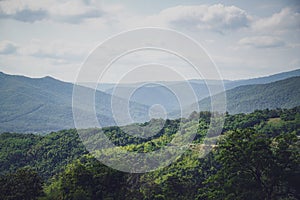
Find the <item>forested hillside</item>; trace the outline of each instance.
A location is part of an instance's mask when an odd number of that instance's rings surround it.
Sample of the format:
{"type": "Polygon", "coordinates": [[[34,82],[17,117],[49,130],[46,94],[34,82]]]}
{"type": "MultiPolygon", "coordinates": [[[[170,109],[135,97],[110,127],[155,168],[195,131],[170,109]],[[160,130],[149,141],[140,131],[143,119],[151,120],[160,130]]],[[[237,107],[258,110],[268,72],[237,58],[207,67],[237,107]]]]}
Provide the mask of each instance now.
{"type": "Polygon", "coordinates": [[[260,77],[256,78],[248,79],[233,81],[225,83],[226,90],[231,89],[239,86],[248,85],[265,84],[282,80],[294,77],[300,76],[300,69],[295,70],[286,72],[279,73],[268,76],[260,77]]]}
{"type": "MultiPolygon", "coordinates": [[[[43,136],[28,134],[4,133],[0,134],[0,157],[1,163],[0,192],[0,199],[156,199],[286,199],[299,199],[300,153],[300,106],[292,109],[258,110],[249,114],[226,115],[224,127],[217,144],[209,154],[202,158],[201,154],[203,140],[209,125],[211,113],[207,112],[193,113],[189,118],[180,120],[167,120],[163,128],[157,131],[156,135],[147,139],[139,138],[125,134],[120,127],[109,127],[104,129],[105,134],[116,144],[129,151],[148,152],[166,145],[178,130],[179,123],[194,124],[196,132],[196,136],[189,148],[178,160],[167,167],[153,172],[142,174],[131,174],[118,171],[105,166],[94,158],[86,151],[74,129],[51,133],[43,136]]],[[[97,134],[97,129],[86,130],[97,134]]],[[[145,126],[145,124],[138,124],[137,126],[145,126]]],[[[154,131],[156,126],[150,126],[154,131]]]]}
{"type": "MultiPolygon", "coordinates": [[[[8,75],[0,72],[0,92],[1,96],[0,103],[0,132],[10,131],[13,132],[43,132],[56,131],[75,127],[73,118],[72,107],[72,100],[73,84],[60,81],[50,77],[38,78],[30,78],[22,76],[8,75]]],[[[95,99],[96,103],[95,107],[98,119],[101,121],[102,126],[110,126],[115,124],[110,107],[111,95],[99,91],[95,91],[88,88],[82,87],[82,93],[95,93],[95,99]]],[[[149,107],[131,102],[130,101],[131,111],[140,122],[146,121],[145,114],[149,107]]],[[[89,115],[83,105],[77,105],[76,109],[81,110],[82,115],[89,115]]],[[[125,101],[124,99],[116,98],[117,101],[125,101]]],[[[86,120],[89,120],[87,116],[86,120]]]]}
{"type": "MultiPolygon", "coordinates": [[[[86,103],[84,98],[80,99],[78,105],[72,105],[72,100],[73,84],[60,81],[50,77],[38,78],[30,78],[22,76],[8,75],[0,72],[0,132],[45,132],[56,131],[75,127],[73,119],[72,109],[79,110],[81,115],[83,116],[82,121],[91,122],[91,116],[86,108],[86,103]]],[[[227,108],[230,113],[252,112],[256,109],[262,109],[289,108],[300,105],[299,77],[290,78],[276,82],[268,83],[272,81],[298,75],[299,70],[285,73],[263,78],[253,79],[236,82],[225,81],[225,88],[231,88],[234,86],[243,85],[227,91],[227,108]],[[246,83],[252,83],[257,85],[244,85],[246,83]],[[256,83],[266,82],[269,84],[258,84],[256,83]],[[236,83],[229,86],[230,83],[236,83]]],[[[159,104],[164,107],[169,118],[178,118],[181,116],[176,111],[180,110],[180,103],[185,114],[193,111],[196,106],[188,106],[205,97],[207,97],[199,102],[200,110],[209,110],[210,104],[210,100],[208,88],[204,80],[192,80],[188,82],[198,98],[195,99],[193,92],[186,89],[187,83],[175,82],[166,83],[166,87],[156,84],[147,84],[137,89],[129,99],[130,113],[134,122],[144,122],[150,120],[148,110],[152,105],[159,104]],[[173,93],[168,89],[174,89],[175,93],[173,93]],[[178,97],[184,97],[179,100],[178,97]]],[[[82,93],[95,93],[95,106],[97,117],[102,127],[115,125],[111,105],[112,95],[85,87],[81,87],[82,93]]],[[[124,86],[121,85],[117,87],[124,93],[132,87],[124,86]]],[[[114,97],[116,102],[127,102],[127,100],[118,97],[114,97]]],[[[215,82],[212,80],[208,80],[209,87],[215,87],[215,82]]],[[[106,91],[112,92],[111,87],[106,91]]]]}
{"type": "MultiPolygon", "coordinates": [[[[300,77],[293,77],[290,78],[271,83],[265,84],[250,85],[240,86],[230,90],[226,90],[226,100],[227,111],[232,114],[241,113],[249,113],[254,111],[263,109],[290,108],[300,105],[300,77]]],[[[210,98],[205,98],[199,102],[200,110],[210,110],[210,98]]]]}
{"type": "MultiPolygon", "coordinates": [[[[103,83],[98,85],[98,89],[112,95],[116,91],[118,91],[116,95],[121,97],[126,98],[126,94],[136,88],[135,93],[131,96],[131,100],[142,104],[150,106],[155,104],[159,104],[163,105],[168,112],[172,112],[180,108],[178,100],[176,97],[183,97],[180,102],[182,107],[195,103],[195,100],[199,101],[214,94],[212,90],[210,92],[208,88],[219,88],[215,86],[221,83],[213,80],[187,80],[189,81],[157,82],[153,84],[141,83],[123,84],[119,85],[113,84],[107,84],[103,83]],[[189,90],[189,86],[194,92],[194,93],[189,90]]],[[[233,81],[223,80],[225,90],[229,90],[241,86],[252,85],[265,84],[270,83],[289,78],[294,77],[300,76],[300,69],[257,78],[233,81]]],[[[235,113],[242,112],[241,109],[237,109],[235,113]]],[[[258,106],[254,109],[260,109],[258,106]]],[[[90,86],[88,84],[83,84],[84,85],[90,86]]],[[[296,106],[295,104],[290,107],[296,106]]],[[[233,98],[228,100],[234,100],[233,98]]]]}
{"type": "Polygon", "coordinates": [[[153,1],[129,0],[0,0],[0,200],[300,200],[300,0],[255,0],[251,1],[215,0],[165,0],[153,1]]]}

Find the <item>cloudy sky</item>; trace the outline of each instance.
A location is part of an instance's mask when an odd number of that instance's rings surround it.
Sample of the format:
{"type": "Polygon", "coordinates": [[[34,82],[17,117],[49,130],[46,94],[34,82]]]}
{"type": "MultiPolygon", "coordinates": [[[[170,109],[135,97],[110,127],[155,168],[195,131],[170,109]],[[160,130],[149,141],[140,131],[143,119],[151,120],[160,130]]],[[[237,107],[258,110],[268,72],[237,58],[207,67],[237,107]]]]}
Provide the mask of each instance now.
{"type": "MultiPolygon", "coordinates": [[[[150,1],[132,0],[74,0],[70,1],[60,0],[0,0],[0,71],[11,74],[20,74],[33,77],[40,77],[49,75],[65,81],[74,81],[82,65],[90,52],[106,39],[121,32],[142,27],[158,27],[172,29],[185,34],[200,43],[218,67],[223,78],[232,80],[267,75],[300,68],[300,2],[296,0],[280,0],[268,1],[264,0],[244,1],[212,1],[188,0],[184,1],[174,0],[154,0],[150,1]]],[[[150,55],[150,58],[156,60],[162,57],[150,55]]],[[[170,65],[177,64],[170,58],[170,65]]],[[[129,60],[123,62],[130,66],[129,60]]]]}

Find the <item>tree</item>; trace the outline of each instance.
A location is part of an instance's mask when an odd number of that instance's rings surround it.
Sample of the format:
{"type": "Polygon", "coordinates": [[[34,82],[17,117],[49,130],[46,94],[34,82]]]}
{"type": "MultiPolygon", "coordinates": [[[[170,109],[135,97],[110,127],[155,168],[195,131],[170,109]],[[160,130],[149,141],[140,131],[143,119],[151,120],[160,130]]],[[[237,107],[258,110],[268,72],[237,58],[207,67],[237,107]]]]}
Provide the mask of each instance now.
{"type": "Polygon", "coordinates": [[[29,167],[23,167],[25,168],[21,168],[14,173],[9,174],[5,175],[0,178],[0,199],[6,200],[17,200],[21,199],[26,200],[33,200],[43,195],[42,184],[42,180],[39,176],[36,171],[29,167]]]}
{"type": "Polygon", "coordinates": [[[70,200],[83,199],[123,199],[124,195],[123,191],[125,187],[125,174],[116,170],[110,168],[104,165],[90,155],[85,155],[66,166],[66,170],[61,173],[45,190],[47,195],[46,199],[66,199],[70,200]]]}
{"type": "Polygon", "coordinates": [[[268,137],[264,134],[260,133],[256,133],[253,129],[240,130],[228,132],[224,138],[219,142],[218,147],[215,153],[215,160],[220,166],[218,170],[205,181],[206,188],[201,190],[204,194],[201,196],[210,199],[279,199],[283,197],[296,198],[297,196],[296,190],[288,177],[299,175],[299,158],[295,155],[299,155],[299,146],[297,146],[297,137],[295,133],[286,134],[273,139],[268,137]]]}

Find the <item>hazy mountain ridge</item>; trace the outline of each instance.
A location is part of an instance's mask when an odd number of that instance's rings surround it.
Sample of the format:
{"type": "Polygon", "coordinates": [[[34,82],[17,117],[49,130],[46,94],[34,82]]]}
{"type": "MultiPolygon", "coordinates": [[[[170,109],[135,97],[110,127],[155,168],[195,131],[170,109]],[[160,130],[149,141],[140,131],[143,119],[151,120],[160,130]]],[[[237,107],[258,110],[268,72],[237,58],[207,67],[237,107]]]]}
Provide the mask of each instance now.
{"type": "MultiPolygon", "coordinates": [[[[50,77],[38,78],[30,78],[22,76],[8,75],[0,72],[0,132],[10,131],[13,132],[47,132],[70,128],[74,128],[72,108],[72,100],[73,84],[60,81],[50,77]]],[[[252,85],[240,86],[227,91],[227,108],[230,113],[250,112],[256,109],[275,108],[280,107],[285,108],[289,108],[300,105],[299,77],[276,82],[269,83],[264,86],[260,85],[252,85]]],[[[154,104],[160,104],[164,106],[168,114],[167,118],[175,118],[179,116],[173,114],[174,110],[178,110],[179,106],[176,92],[172,93],[162,85],[156,84],[151,84],[151,88],[146,85],[138,90],[131,98],[130,107],[134,122],[144,122],[149,120],[148,111],[149,107],[154,104]],[[145,106],[141,102],[146,104],[145,106]]],[[[111,109],[111,95],[97,90],[95,95],[97,116],[102,126],[110,126],[116,124],[111,109]]],[[[201,98],[200,105],[200,110],[209,110],[210,105],[209,92],[207,87],[202,80],[191,80],[190,83],[198,99],[201,98]]],[[[299,75],[300,70],[294,70],[294,71],[277,74],[272,76],[240,81],[236,82],[235,84],[266,82],[299,75]]],[[[189,105],[193,105],[196,99],[193,99],[188,91],[184,89],[185,85],[180,82],[169,82],[170,88],[175,88],[183,96],[184,106],[189,105]]],[[[86,121],[90,120],[89,115],[86,111],[83,101],[77,109],[85,116],[86,121]]],[[[94,92],[91,88],[82,87],[83,91],[94,92]]],[[[225,81],[225,85],[230,84],[233,86],[234,81],[225,81]]],[[[211,87],[214,87],[214,81],[210,80],[211,87]]],[[[125,101],[124,99],[116,97],[118,101],[125,101]]]]}
{"type": "MultiPolygon", "coordinates": [[[[264,84],[260,84],[239,86],[235,88],[226,91],[227,107],[227,111],[232,114],[239,113],[247,113],[262,109],[291,108],[300,105],[300,76],[298,77],[294,77],[270,83],[264,84]]],[[[198,102],[199,104],[200,110],[210,110],[210,98],[206,98],[198,102]]]]}
{"type": "MultiPolygon", "coordinates": [[[[159,81],[152,83],[150,88],[148,83],[130,83],[117,85],[112,83],[106,84],[98,84],[97,89],[105,92],[109,94],[118,96],[122,98],[126,98],[129,92],[136,88],[138,88],[132,96],[130,97],[132,101],[142,104],[150,106],[154,104],[160,104],[164,106],[169,113],[176,110],[180,110],[180,102],[182,107],[185,107],[203,99],[210,96],[217,94],[219,92],[213,92],[214,89],[218,88],[218,83],[220,86],[221,82],[216,80],[197,80],[193,79],[186,81],[159,81]],[[178,99],[177,97],[181,96],[184,98],[178,99]],[[192,88],[194,92],[190,92],[192,88]],[[117,94],[113,92],[118,91],[117,94]],[[209,89],[213,89],[210,92],[209,89]]],[[[264,84],[273,82],[281,80],[292,77],[300,76],[300,69],[284,72],[268,76],[261,77],[242,80],[231,81],[227,80],[223,81],[225,91],[236,87],[245,85],[264,84]]],[[[91,83],[86,85],[91,86],[91,83]]]]}
{"type": "MultiPolygon", "coordinates": [[[[0,76],[0,93],[2,98],[0,100],[0,132],[10,131],[19,132],[46,132],[70,128],[74,128],[72,108],[72,100],[73,84],[60,81],[50,77],[38,78],[30,78],[22,76],[8,75],[1,73],[0,76]]],[[[98,91],[95,93],[95,100],[99,102],[96,106],[96,110],[98,118],[102,126],[108,126],[116,124],[113,119],[109,104],[111,100],[111,95],[98,91]]],[[[147,120],[142,118],[145,116],[145,111],[149,109],[145,106],[130,102],[132,108],[132,112],[141,118],[142,121],[147,120]]],[[[89,114],[85,113],[85,109],[80,107],[77,109],[82,110],[82,114],[88,116],[89,114]]],[[[88,92],[95,92],[90,89],[82,87],[82,89],[88,92]]],[[[117,98],[117,100],[124,101],[124,100],[117,98]]],[[[86,120],[90,120],[87,117],[86,120]]]]}
{"type": "Polygon", "coordinates": [[[226,83],[225,84],[226,89],[230,89],[235,87],[245,85],[264,84],[273,82],[289,78],[293,77],[300,76],[300,69],[296,69],[291,71],[274,74],[272,75],[255,78],[240,80],[238,80],[226,83]]]}

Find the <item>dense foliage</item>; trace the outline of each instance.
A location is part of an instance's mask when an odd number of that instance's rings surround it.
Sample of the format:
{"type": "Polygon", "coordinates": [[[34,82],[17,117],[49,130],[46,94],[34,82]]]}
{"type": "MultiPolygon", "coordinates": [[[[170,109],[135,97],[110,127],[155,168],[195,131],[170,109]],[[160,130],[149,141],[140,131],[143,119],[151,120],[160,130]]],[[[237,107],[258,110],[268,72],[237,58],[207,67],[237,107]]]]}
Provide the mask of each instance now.
{"type": "MultiPolygon", "coordinates": [[[[178,160],[167,167],[153,172],[142,174],[133,174],[121,172],[110,168],[100,163],[87,152],[74,129],[51,133],[44,136],[30,134],[0,133],[0,165],[1,169],[0,186],[0,199],[144,199],[274,199],[300,199],[300,145],[299,141],[300,129],[300,106],[292,109],[258,110],[249,114],[226,115],[223,131],[212,151],[204,157],[200,156],[203,147],[202,143],[210,122],[210,112],[193,113],[188,119],[176,120],[167,120],[162,129],[158,130],[156,135],[147,139],[143,139],[126,134],[118,127],[109,127],[102,130],[117,145],[129,151],[148,152],[156,149],[169,143],[177,131],[180,123],[189,127],[188,131],[196,130],[196,136],[189,148],[178,160]]],[[[136,125],[136,127],[144,127],[148,125],[154,131],[159,121],[154,120],[145,124],[136,125]]],[[[100,130],[88,128],[87,132],[95,134],[100,130]]],[[[131,125],[124,128],[131,129],[135,127],[131,125]]]]}
{"type": "Polygon", "coordinates": [[[46,136],[42,136],[29,134],[4,133],[0,135],[0,145],[1,149],[0,158],[0,172],[3,174],[9,172],[14,172],[16,169],[27,166],[33,166],[39,173],[43,178],[47,179],[57,173],[61,171],[64,166],[71,162],[75,159],[86,153],[85,149],[78,136],[75,129],[71,129],[66,131],[55,132],[51,133],[46,136]]]}
{"type": "Polygon", "coordinates": [[[28,200],[33,200],[38,198],[38,197],[43,195],[42,184],[42,180],[35,170],[32,169],[28,167],[24,167],[19,169],[14,173],[7,174],[3,176],[0,177],[0,199],[21,200],[19,199],[28,200]]]}

